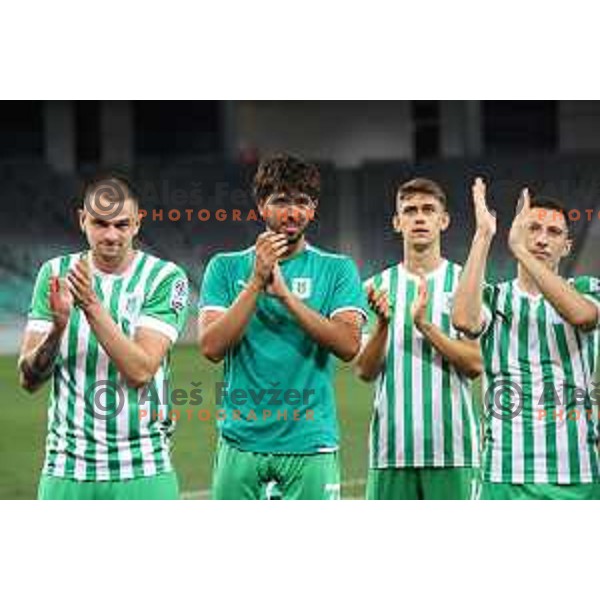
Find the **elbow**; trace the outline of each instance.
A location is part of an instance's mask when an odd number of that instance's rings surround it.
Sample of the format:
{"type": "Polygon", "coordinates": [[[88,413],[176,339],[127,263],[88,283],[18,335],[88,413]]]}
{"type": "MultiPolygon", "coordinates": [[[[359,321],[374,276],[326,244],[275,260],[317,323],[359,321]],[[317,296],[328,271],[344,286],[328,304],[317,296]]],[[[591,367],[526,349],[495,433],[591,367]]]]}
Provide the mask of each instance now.
{"type": "Polygon", "coordinates": [[[594,310],[590,311],[578,311],[568,320],[573,327],[580,329],[584,331],[588,331],[594,329],[598,323],[599,317],[598,311],[594,307],[594,310]]]}
{"type": "Polygon", "coordinates": [[[18,365],[19,384],[21,388],[31,394],[37,391],[41,386],[43,382],[37,381],[32,375],[27,367],[27,365],[23,359],[20,359],[18,365]]]}
{"type": "Polygon", "coordinates": [[[125,378],[127,386],[130,388],[138,390],[144,387],[151,381],[152,377],[136,376],[129,376],[125,378]]]}
{"type": "Polygon", "coordinates": [[[207,336],[203,336],[199,338],[199,343],[200,353],[207,359],[213,363],[219,363],[223,358],[223,354],[210,341],[207,336]]]}
{"type": "Polygon", "coordinates": [[[465,335],[470,338],[476,338],[479,332],[474,324],[467,319],[457,316],[453,315],[452,320],[452,325],[455,330],[465,335]]]}
{"type": "Polygon", "coordinates": [[[129,388],[138,389],[144,388],[146,386],[151,382],[154,377],[158,368],[154,369],[144,367],[131,372],[124,375],[125,382],[129,388]]]}
{"type": "Polygon", "coordinates": [[[340,350],[337,354],[338,358],[347,363],[352,361],[358,354],[360,350],[360,339],[355,339],[349,343],[342,348],[340,350]]]}
{"type": "Polygon", "coordinates": [[[368,362],[365,359],[364,352],[360,352],[357,357],[353,363],[352,367],[355,374],[360,380],[366,383],[372,383],[377,377],[379,373],[372,368],[369,368],[368,362]]]}
{"type": "Polygon", "coordinates": [[[354,372],[358,378],[362,381],[366,383],[370,383],[376,379],[377,375],[365,369],[364,365],[359,360],[354,366],[354,372]]]}
{"type": "Polygon", "coordinates": [[[19,386],[30,394],[32,394],[38,390],[40,386],[27,377],[21,372],[19,376],[19,386]]]}
{"type": "Polygon", "coordinates": [[[464,370],[465,375],[470,379],[475,379],[479,377],[483,372],[483,362],[480,356],[476,358],[469,362],[469,363],[464,370]]]}

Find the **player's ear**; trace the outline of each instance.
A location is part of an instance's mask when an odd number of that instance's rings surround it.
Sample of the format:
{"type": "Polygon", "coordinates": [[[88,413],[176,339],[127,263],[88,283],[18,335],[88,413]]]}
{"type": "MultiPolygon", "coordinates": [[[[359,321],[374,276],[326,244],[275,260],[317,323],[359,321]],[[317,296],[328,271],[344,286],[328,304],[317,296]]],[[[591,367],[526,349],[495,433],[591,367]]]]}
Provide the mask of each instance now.
{"type": "Polygon", "coordinates": [[[257,205],[258,212],[260,216],[264,221],[266,217],[266,215],[265,200],[261,198],[262,199],[258,200],[257,205]]]}
{"type": "Polygon", "coordinates": [[[570,255],[572,248],[572,238],[568,237],[566,241],[565,246],[561,254],[561,258],[564,258],[570,255]]]}
{"type": "Polygon", "coordinates": [[[396,213],[395,212],[392,218],[392,224],[393,228],[396,233],[401,233],[401,220],[400,216],[396,213]]]}
{"type": "Polygon", "coordinates": [[[77,211],[79,222],[81,232],[85,232],[85,219],[86,215],[84,210],[82,209],[77,209],[77,211]]]}
{"type": "Polygon", "coordinates": [[[141,224],[140,217],[139,213],[138,212],[133,219],[133,237],[137,236],[139,232],[141,224]]]}
{"type": "Polygon", "coordinates": [[[441,231],[444,232],[447,230],[451,222],[451,219],[449,214],[445,209],[444,211],[441,220],[441,231]]]}

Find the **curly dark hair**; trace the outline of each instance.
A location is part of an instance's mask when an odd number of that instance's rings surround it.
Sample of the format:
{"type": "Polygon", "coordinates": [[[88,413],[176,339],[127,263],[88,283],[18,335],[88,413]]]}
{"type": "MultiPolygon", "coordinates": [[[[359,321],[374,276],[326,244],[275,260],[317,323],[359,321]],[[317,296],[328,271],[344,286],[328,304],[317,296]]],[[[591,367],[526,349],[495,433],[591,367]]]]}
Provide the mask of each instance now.
{"type": "Polygon", "coordinates": [[[258,204],[263,201],[270,195],[277,192],[286,192],[294,191],[307,194],[315,200],[319,199],[321,183],[319,170],[316,165],[304,161],[294,156],[283,154],[276,154],[261,161],[254,178],[253,191],[255,200],[258,204]]]}

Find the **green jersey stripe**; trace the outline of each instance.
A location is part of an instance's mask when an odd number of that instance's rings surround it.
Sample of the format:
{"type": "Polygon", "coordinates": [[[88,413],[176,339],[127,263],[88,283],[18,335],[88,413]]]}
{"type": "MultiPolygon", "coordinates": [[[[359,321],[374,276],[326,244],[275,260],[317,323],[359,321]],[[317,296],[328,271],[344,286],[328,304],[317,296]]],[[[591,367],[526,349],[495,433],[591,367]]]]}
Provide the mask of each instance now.
{"type": "MultiPolygon", "coordinates": [[[[74,445],[72,437],[72,408],[75,398],[73,391],[76,376],[74,356],[76,352],[78,313],[71,320],[62,342],[66,341],[66,363],[65,367],[66,385],[62,386],[57,409],[57,415],[59,434],[56,465],[57,473],[64,473],[69,471],[69,467],[73,466],[74,445]]],[[[60,276],[65,278],[69,268],[75,263],[75,257],[62,257],[60,264],[60,276]]]]}
{"type": "MultiPolygon", "coordinates": [[[[555,378],[553,370],[554,359],[550,352],[551,325],[548,320],[545,303],[540,303],[538,321],[538,333],[540,341],[540,359],[542,366],[542,380],[538,386],[543,387],[544,401],[543,410],[550,411],[556,408],[553,385],[544,385],[544,382],[554,382],[555,378]]],[[[557,474],[558,470],[558,461],[556,419],[552,418],[547,418],[543,421],[545,425],[545,449],[540,440],[538,452],[538,460],[534,481],[541,483],[557,483],[555,475],[548,477],[549,473],[557,474]]]]}
{"type": "Polygon", "coordinates": [[[517,450],[513,455],[514,482],[524,482],[526,478],[533,474],[534,447],[533,427],[525,425],[525,421],[535,418],[532,393],[532,372],[530,358],[530,340],[529,331],[530,327],[529,304],[525,299],[521,297],[518,308],[519,312],[518,331],[518,363],[520,367],[520,379],[519,384],[522,391],[522,400],[523,408],[521,412],[516,418],[514,423],[515,431],[515,446],[517,450]]]}
{"type": "Polygon", "coordinates": [[[411,308],[416,295],[416,286],[414,281],[405,281],[404,302],[402,306],[404,314],[402,345],[403,351],[401,359],[403,367],[402,388],[403,397],[408,400],[404,403],[404,455],[405,461],[409,464],[417,464],[415,457],[415,450],[413,433],[415,425],[414,411],[413,376],[413,364],[417,362],[412,360],[413,354],[413,327],[411,313],[411,308]]]}
{"type": "MultiPolygon", "coordinates": [[[[394,307],[392,317],[392,326],[389,331],[388,348],[388,354],[386,360],[386,371],[390,376],[386,377],[385,394],[385,401],[386,431],[384,448],[386,453],[386,465],[393,465],[395,460],[396,448],[396,438],[395,431],[396,427],[395,414],[395,389],[396,369],[397,353],[395,345],[395,332],[397,325],[396,307],[394,307]],[[391,365],[391,373],[389,370],[391,365]]],[[[398,275],[397,270],[393,270],[390,275],[389,281],[381,282],[388,285],[387,289],[394,290],[398,284],[398,275]]]]}
{"type": "MultiPolygon", "coordinates": [[[[105,394],[106,408],[108,414],[117,415],[118,401],[118,391],[123,384],[113,361],[109,361],[107,370],[108,380],[112,382],[117,382],[117,387],[110,386],[105,394]]],[[[123,279],[115,280],[110,293],[108,309],[113,321],[118,322],[119,314],[119,299],[123,285],[123,279]]],[[[111,480],[120,479],[121,475],[120,458],[118,450],[109,454],[108,466],[109,474],[111,480]]],[[[117,418],[106,419],[106,434],[108,442],[111,446],[119,447],[119,439],[117,433],[117,418]]]]}
{"type": "MultiPolygon", "coordinates": [[[[434,457],[433,436],[433,427],[435,403],[432,393],[433,383],[433,354],[431,345],[427,344],[420,344],[421,348],[421,386],[423,393],[422,398],[432,398],[431,404],[427,407],[423,401],[420,407],[423,424],[423,443],[421,448],[423,454],[421,460],[423,463],[426,457],[434,457]]],[[[435,298],[435,289],[434,280],[427,281],[428,298],[435,298]]],[[[432,322],[433,302],[431,301],[427,303],[426,318],[428,322],[432,322]]],[[[415,439],[417,438],[417,434],[415,434],[415,439]]]]}

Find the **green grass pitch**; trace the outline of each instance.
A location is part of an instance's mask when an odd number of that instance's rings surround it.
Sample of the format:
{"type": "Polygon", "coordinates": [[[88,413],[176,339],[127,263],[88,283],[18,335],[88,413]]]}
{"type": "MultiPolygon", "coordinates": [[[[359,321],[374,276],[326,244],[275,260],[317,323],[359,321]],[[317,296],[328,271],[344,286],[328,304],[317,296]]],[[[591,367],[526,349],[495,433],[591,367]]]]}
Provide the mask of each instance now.
{"type": "MultiPolygon", "coordinates": [[[[35,499],[39,475],[43,459],[46,424],[48,385],[32,396],[20,389],[17,379],[16,356],[1,356],[0,363],[1,434],[0,439],[0,499],[35,499]]],[[[367,465],[368,429],[372,399],[371,386],[362,383],[352,373],[348,366],[340,364],[336,377],[339,422],[341,435],[342,493],[344,497],[363,497],[367,465]]],[[[214,420],[202,422],[196,415],[198,411],[194,410],[194,419],[190,421],[184,413],[175,430],[173,453],[175,465],[184,497],[206,497],[210,482],[212,462],[216,439],[216,426],[214,420]]],[[[221,366],[215,366],[201,358],[194,347],[177,346],[173,354],[174,385],[190,391],[192,382],[202,382],[202,389],[209,391],[201,407],[213,410],[214,384],[221,379],[221,366]]]]}

